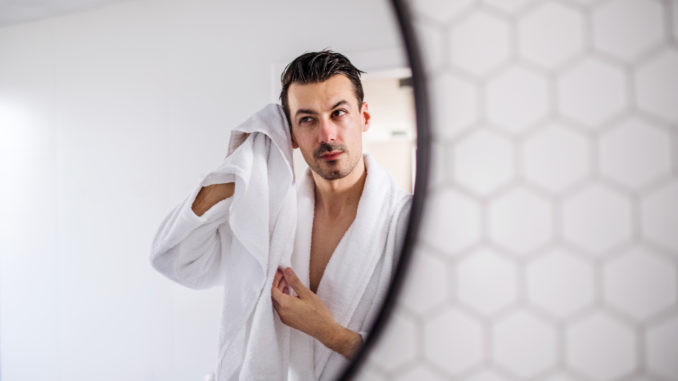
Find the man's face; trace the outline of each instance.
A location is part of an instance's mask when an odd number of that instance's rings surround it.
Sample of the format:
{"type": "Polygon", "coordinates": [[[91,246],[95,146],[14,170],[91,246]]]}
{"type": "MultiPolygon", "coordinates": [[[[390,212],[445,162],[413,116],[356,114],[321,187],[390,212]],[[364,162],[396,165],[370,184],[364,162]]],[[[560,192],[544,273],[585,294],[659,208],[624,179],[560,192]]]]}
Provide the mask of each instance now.
{"type": "Polygon", "coordinates": [[[338,74],[321,83],[301,84],[293,83],[288,90],[288,100],[292,130],[294,148],[299,148],[306,162],[313,171],[325,179],[330,180],[342,178],[352,172],[362,157],[362,133],[368,129],[370,116],[365,102],[359,106],[351,81],[345,76],[338,74]]]}

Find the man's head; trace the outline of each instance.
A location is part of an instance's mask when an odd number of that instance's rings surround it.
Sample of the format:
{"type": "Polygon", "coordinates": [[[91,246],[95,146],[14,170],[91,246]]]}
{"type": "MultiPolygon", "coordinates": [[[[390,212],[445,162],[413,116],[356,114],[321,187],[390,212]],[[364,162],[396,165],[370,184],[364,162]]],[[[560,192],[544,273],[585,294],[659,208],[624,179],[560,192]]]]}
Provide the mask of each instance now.
{"type": "Polygon", "coordinates": [[[337,52],[325,51],[302,54],[288,65],[281,76],[282,88],[280,99],[291,129],[294,148],[299,148],[305,160],[313,171],[327,180],[343,178],[353,171],[362,158],[362,134],[369,126],[369,115],[364,97],[360,76],[361,71],[354,67],[347,58],[337,52]]]}

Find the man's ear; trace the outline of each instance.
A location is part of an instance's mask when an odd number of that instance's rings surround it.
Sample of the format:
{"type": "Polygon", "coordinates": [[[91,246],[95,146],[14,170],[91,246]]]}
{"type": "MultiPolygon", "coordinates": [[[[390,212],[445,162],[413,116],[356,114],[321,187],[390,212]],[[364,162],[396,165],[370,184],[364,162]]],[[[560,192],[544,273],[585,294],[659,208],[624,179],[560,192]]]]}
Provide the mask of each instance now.
{"type": "Polygon", "coordinates": [[[371,116],[368,109],[368,105],[366,101],[362,103],[361,111],[361,115],[364,121],[364,126],[362,131],[364,132],[368,130],[370,126],[370,120],[371,116]]]}
{"type": "Polygon", "coordinates": [[[299,147],[295,139],[293,132],[293,131],[290,127],[291,138],[292,148],[295,149],[299,147]]]}

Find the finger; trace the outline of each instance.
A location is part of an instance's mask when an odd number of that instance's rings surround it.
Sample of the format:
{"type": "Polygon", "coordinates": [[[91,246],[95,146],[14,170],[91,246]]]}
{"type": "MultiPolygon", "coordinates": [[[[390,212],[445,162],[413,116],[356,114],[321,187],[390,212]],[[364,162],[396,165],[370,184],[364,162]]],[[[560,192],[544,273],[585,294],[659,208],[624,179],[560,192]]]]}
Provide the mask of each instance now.
{"type": "Polygon", "coordinates": [[[287,280],[284,278],[283,278],[280,283],[281,288],[280,288],[283,292],[284,293],[289,295],[289,286],[287,280]]]}
{"type": "Polygon", "coordinates": [[[288,285],[292,287],[299,297],[306,297],[311,292],[301,281],[294,272],[291,267],[287,267],[284,271],[284,276],[287,281],[288,285]]]}
{"type": "Polygon", "coordinates": [[[281,291],[284,292],[284,289],[288,287],[288,284],[281,270],[281,278],[278,283],[275,287],[276,288],[281,291]]]}
{"type": "Polygon", "coordinates": [[[277,288],[281,290],[288,284],[286,280],[282,269],[278,269],[277,271],[279,272],[280,276],[279,282],[277,286],[277,288]]]}
{"type": "Polygon", "coordinates": [[[285,286],[286,285],[282,284],[282,282],[275,288],[278,290],[282,292],[284,290],[285,286]]]}
{"type": "Polygon", "coordinates": [[[282,272],[279,268],[276,272],[275,277],[274,275],[273,286],[274,288],[278,288],[280,283],[280,280],[285,278],[284,277],[282,272]]]}
{"type": "Polygon", "coordinates": [[[281,303],[285,302],[290,303],[295,303],[291,298],[295,299],[299,299],[298,297],[290,295],[289,287],[285,286],[284,288],[271,288],[271,297],[274,303],[281,303]]]}
{"type": "Polygon", "coordinates": [[[283,298],[287,296],[285,295],[284,295],[282,291],[274,287],[271,291],[271,296],[274,303],[275,304],[279,305],[282,301],[283,298]]]}

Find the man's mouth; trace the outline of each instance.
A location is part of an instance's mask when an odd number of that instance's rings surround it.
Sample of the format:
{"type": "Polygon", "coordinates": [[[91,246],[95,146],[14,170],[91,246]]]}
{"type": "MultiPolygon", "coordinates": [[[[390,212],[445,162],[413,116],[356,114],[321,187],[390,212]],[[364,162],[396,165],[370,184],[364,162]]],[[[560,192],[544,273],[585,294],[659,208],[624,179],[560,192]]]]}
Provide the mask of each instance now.
{"type": "Polygon", "coordinates": [[[320,159],[329,161],[331,160],[335,160],[344,152],[342,151],[332,151],[321,154],[319,157],[320,159]]]}

